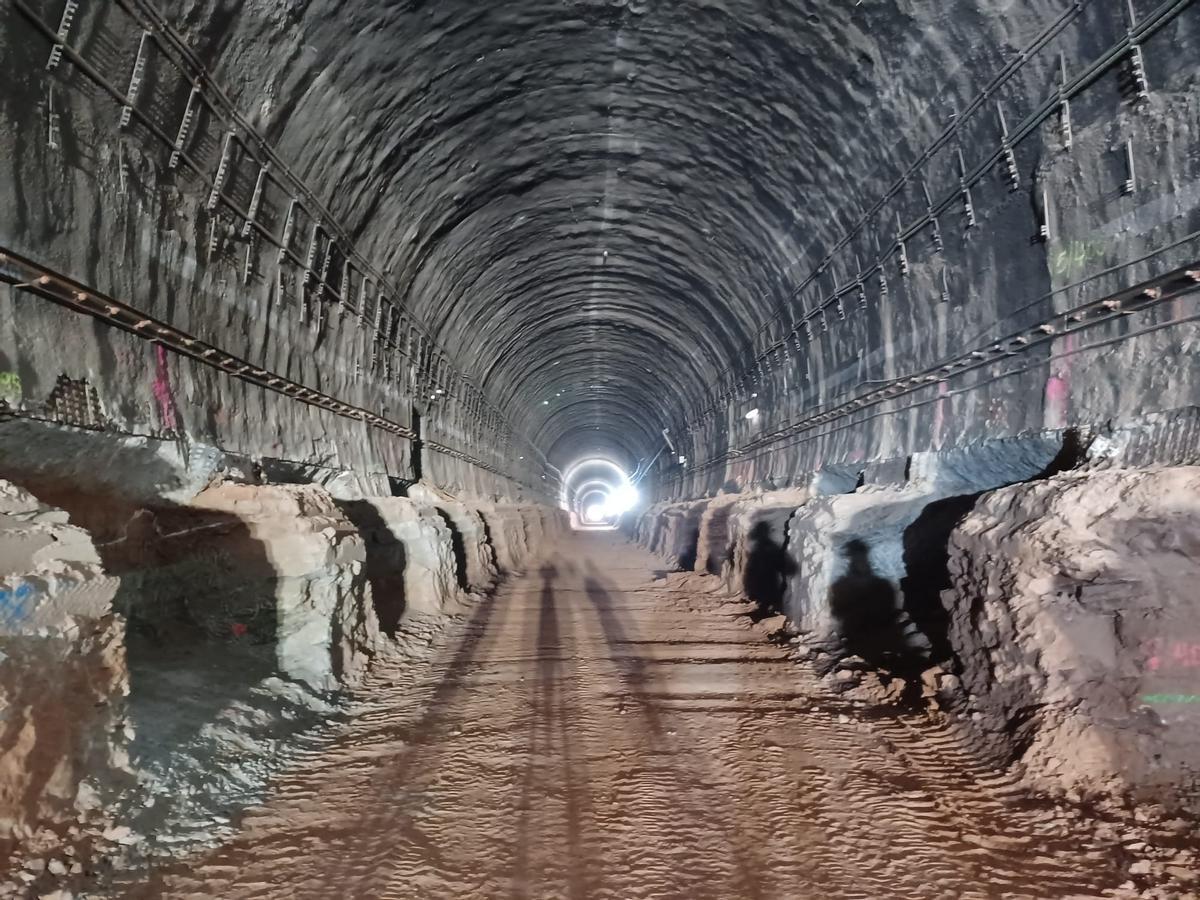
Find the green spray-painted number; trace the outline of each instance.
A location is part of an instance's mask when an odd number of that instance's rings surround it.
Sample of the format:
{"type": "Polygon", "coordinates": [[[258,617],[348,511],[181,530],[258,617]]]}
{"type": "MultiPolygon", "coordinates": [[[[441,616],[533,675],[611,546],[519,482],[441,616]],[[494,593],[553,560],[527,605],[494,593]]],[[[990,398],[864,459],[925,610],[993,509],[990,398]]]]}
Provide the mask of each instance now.
{"type": "Polygon", "coordinates": [[[0,372],[0,400],[4,400],[11,404],[19,403],[22,397],[21,378],[14,372],[0,372]]]}
{"type": "Polygon", "coordinates": [[[1049,267],[1052,275],[1056,277],[1073,277],[1083,273],[1088,264],[1104,259],[1105,247],[1102,242],[1093,240],[1082,241],[1069,241],[1051,250],[1049,254],[1049,267]]]}

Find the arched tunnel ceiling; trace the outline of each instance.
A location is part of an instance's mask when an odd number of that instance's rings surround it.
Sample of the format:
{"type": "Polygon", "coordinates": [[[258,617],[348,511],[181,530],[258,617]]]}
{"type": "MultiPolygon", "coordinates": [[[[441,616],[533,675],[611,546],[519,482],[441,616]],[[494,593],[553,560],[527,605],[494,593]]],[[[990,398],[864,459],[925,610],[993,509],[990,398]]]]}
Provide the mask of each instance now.
{"type": "Polygon", "coordinates": [[[450,0],[377,3],[313,0],[262,8],[210,0],[179,5],[178,15],[270,139],[312,184],[322,186],[334,212],[434,329],[459,363],[559,466],[595,449],[631,463],[658,450],[662,428],[680,420],[823,253],[915,156],[964,99],[1067,2],[972,0],[946,4],[897,0],[567,0],[450,0]]]}

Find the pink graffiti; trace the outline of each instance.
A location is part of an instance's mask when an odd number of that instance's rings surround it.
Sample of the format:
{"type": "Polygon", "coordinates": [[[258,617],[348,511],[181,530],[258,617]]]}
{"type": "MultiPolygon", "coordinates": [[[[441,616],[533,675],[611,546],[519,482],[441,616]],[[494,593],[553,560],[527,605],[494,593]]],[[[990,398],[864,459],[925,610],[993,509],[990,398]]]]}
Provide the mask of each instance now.
{"type": "Polygon", "coordinates": [[[1065,335],[1057,345],[1065,354],[1058,362],[1055,372],[1046,380],[1044,403],[1044,427],[1057,428],[1065,427],[1068,423],[1072,358],[1069,354],[1073,351],[1076,342],[1074,335],[1065,335]]]}
{"type": "Polygon", "coordinates": [[[1142,649],[1146,657],[1145,668],[1151,672],[1157,672],[1161,670],[1200,668],[1200,642],[1194,642],[1174,640],[1166,641],[1156,638],[1145,642],[1142,649]]]}
{"type": "Polygon", "coordinates": [[[153,392],[158,408],[161,425],[166,429],[173,430],[179,426],[172,394],[166,348],[161,345],[155,345],[156,371],[153,387],[153,392]]]}
{"type": "Polygon", "coordinates": [[[1044,425],[1053,428],[1064,427],[1066,423],[1069,394],[1069,384],[1065,377],[1058,375],[1052,375],[1047,379],[1045,387],[1044,410],[1044,425]]]}

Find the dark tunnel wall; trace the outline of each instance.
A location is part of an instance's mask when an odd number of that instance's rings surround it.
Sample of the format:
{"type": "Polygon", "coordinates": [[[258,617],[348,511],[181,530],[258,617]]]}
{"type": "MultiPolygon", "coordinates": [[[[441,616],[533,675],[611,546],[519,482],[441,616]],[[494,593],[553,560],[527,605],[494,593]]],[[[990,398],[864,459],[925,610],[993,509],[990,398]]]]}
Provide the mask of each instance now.
{"type": "MultiPolygon", "coordinates": [[[[1058,314],[1196,259],[1198,172],[1195,4],[1084,2],[710,2],[298,3],[167,2],[158,8],[239,109],[339,224],[341,254],[351,244],[385,279],[397,308],[426,323],[457,368],[505,414],[515,433],[507,442],[480,424],[477,406],[438,394],[439,381],[398,351],[395,374],[367,365],[379,340],[351,315],[337,326],[306,323],[293,267],[265,252],[248,285],[238,276],[249,247],[237,216],[210,214],[200,180],[172,171],[140,119],[120,130],[117,106],[67,62],[46,74],[48,51],[19,3],[4,8],[3,141],[13,165],[3,242],[103,290],[137,297],[180,328],[208,334],[290,377],[411,423],[412,394],[421,396],[423,438],[490,462],[503,478],[452,456],[433,459],[438,481],[467,492],[537,491],[560,467],[593,451],[634,463],[654,456],[668,427],[675,447],[660,457],[663,490],[690,497],[732,484],[785,483],[811,470],[1195,402],[1193,300],[1169,300],[1124,317],[1095,310],[1074,324],[1058,314]],[[841,404],[892,387],[910,393],[847,409],[841,404]],[[1088,344],[1163,324],[1164,329],[1095,350],[1088,344]],[[62,135],[56,150],[43,139],[54,115],[62,135]],[[941,369],[962,355],[985,368],[941,369]]],[[[414,471],[403,442],[180,361],[175,429],[219,447],[404,478],[414,471]]],[[[14,324],[4,366],[41,397],[64,367],[51,342],[65,333],[81,349],[71,377],[86,377],[125,430],[165,435],[160,373],[138,343],[24,296],[6,298],[14,324]]],[[[81,13],[67,40],[115,85],[128,85],[149,4],[122,0],[81,13]]],[[[152,58],[137,108],[175,135],[189,89],[152,58]]],[[[222,161],[222,129],[201,123],[186,145],[215,178],[222,161]]],[[[234,158],[228,188],[251,206],[257,163],[234,158]]],[[[264,200],[261,220],[272,233],[286,232],[287,191],[264,200]]],[[[54,30],[65,4],[47,0],[27,7],[54,30]]]]}

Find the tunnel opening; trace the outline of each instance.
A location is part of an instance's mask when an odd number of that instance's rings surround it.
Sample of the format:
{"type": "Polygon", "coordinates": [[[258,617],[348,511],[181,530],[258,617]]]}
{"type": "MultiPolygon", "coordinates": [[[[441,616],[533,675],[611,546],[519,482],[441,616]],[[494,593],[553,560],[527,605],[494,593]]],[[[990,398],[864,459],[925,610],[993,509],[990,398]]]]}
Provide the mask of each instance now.
{"type": "Polygon", "coordinates": [[[587,456],[567,466],[560,478],[560,506],[569,512],[573,528],[580,530],[616,530],[625,516],[637,507],[641,499],[636,486],[628,473],[619,464],[605,457],[587,456]]]}

